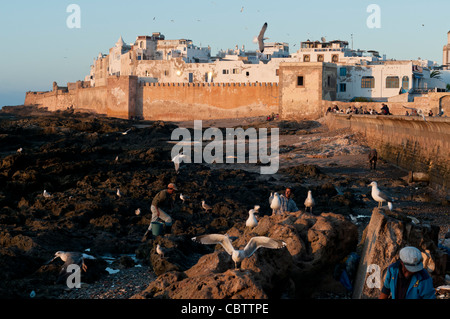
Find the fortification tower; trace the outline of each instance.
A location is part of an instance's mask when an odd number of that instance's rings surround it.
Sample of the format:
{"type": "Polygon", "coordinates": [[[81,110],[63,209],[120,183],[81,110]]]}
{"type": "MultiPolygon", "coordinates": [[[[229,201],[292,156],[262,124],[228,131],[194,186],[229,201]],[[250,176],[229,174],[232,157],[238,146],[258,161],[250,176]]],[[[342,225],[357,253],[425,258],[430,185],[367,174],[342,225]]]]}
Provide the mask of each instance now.
{"type": "Polygon", "coordinates": [[[443,64],[444,68],[449,69],[450,71],[450,30],[447,34],[448,38],[447,43],[444,47],[443,50],[443,64]]]}

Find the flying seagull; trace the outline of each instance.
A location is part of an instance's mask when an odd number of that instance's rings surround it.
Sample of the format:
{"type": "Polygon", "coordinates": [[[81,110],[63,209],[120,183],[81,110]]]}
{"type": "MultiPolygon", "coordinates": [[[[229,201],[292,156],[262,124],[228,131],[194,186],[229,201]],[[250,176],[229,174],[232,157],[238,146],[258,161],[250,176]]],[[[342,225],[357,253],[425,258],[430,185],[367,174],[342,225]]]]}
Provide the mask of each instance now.
{"type": "Polygon", "coordinates": [[[67,269],[69,265],[75,264],[79,266],[82,270],[86,272],[87,271],[87,267],[84,261],[86,259],[96,259],[96,258],[90,255],[78,252],[73,252],[57,251],[52,259],[45,263],[46,265],[51,263],[54,259],[60,258],[64,263],[59,274],[59,277],[57,282],[64,277],[67,273],[67,269]]]}
{"type": "Polygon", "coordinates": [[[312,209],[314,205],[315,207],[315,201],[313,197],[312,198],[312,193],[309,189],[308,192],[308,194],[306,199],[304,203],[305,207],[305,213],[308,207],[309,209],[310,207],[310,213],[312,213],[312,209]]]}
{"type": "Polygon", "coordinates": [[[403,108],[405,108],[410,109],[414,111],[423,118],[424,121],[426,121],[425,115],[422,109],[415,108],[403,106],[403,108]]]}
{"type": "Polygon", "coordinates": [[[383,202],[387,202],[388,204],[389,209],[392,210],[392,203],[394,200],[389,195],[384,192],[381,191],[378,187],[377,182],[373,181],[367,186],[372,186],[372,189],[371,194],[373,199],[378,202],[378,207],[381,207],[383,202]]]}
{"type": "Polygon", "coordinates": [[[128,130],[124,132],[119,132],[123,135],[127,135],[131,130],[131,128],[129,129],[128,130]]]}
{"type": "Polygon", "coordinates": [[[188,160],[188,156],[183,154],[184,153],[179,153],[181,154],[177,154],[172,160],[174,163],[176,173],[178,174],[181,161],[182,162],[186,162],[188,160]]]}
{"type": "Polygon", "coordinates": [[[265,38],[264,35],[266,31],[268,25],[266,21],[263,26],[259,34],[254,40],[255,43],[258,43],[259,47],[260,53],[263,53],[264,51],[264,40],[268,39],[269,38],[265,38]]]}
{"type": "Polygon", "coordinates": [[[235,264],[235,268],[237,269],[237,264],[242,261],[242,260],[251,256],[255,253],[257,249],[262,248],[279,249],[286,246],[286,243],[280,240],[271,239],[271,238],[263,236],[252,237],[245,247],[241,250],[237,250],[234,248],[228,235],[214,234],[210,234],[208,235],[204,235],[192,238],[193,241],[198,242],[202,244],[221,244],[225,250],[232,258],[235,264]]]}

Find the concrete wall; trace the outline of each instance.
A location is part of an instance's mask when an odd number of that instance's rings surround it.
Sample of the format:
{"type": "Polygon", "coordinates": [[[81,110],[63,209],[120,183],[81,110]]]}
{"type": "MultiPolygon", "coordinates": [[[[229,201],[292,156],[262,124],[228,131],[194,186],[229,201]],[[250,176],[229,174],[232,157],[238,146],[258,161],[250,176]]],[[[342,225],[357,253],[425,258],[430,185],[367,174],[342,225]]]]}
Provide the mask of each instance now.
{"type": "Polygon", "coordinates": [[[450,188],[450,136],[450,118],[439,118],[437,117],[427,118],[425,122],[421,117],[362,115],[353,115],[349,120],[348,115],[330,114],[326,118],[327,124],[332,128],[351,128],[353,131],[362,133],[371,147],[376,149],[382,158],[401,167],[410,171],[419,172],[424,172],[429,174],[431,182],[441,186],[445,189],[450,188]]]}

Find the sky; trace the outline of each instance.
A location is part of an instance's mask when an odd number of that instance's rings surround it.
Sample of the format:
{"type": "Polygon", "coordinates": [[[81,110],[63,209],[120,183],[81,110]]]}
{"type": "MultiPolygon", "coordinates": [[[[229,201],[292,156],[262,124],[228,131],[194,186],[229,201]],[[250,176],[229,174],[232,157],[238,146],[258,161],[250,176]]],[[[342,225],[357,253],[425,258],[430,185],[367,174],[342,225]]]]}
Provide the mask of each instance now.
{"type": "Polygon", "coordinates": [[[409,60],[420,58],[442,63],[442,50],[447,41],[447,33],[450,29],[450,0],[417,1],[413,0],[323,0],[319,1],[289,0],[268,1],[264,0],[173,0],[169,1],[139,0],[128,1],[108,0],[54,0],[34,1],[16,0],[0,2],[0,106],[24,104],[26,91],[50,91],[54,80],[61,86],[84,79],[89,73],[91,65],[100,52],[107,54],[121,35],[126,43],[133,43],[138,36],[160,32],[168,39],[191,39],[196,46],[211,47],[212,55],[223,49],[245,46],[246,50],[254,51],[258,46],[252,41],[266,21],[268,26],[265,36],[269,38],[266,42],[285,42],[289,44],[291,53],[297,52],[300,42],[307,40],[320,40],[323,36],[328,40],[346,40],[354,49],[375,50],[386,55],[388,59],[409,60]],[[73,3],[79,7],[79,16],[76,11],[68,10],[73,3]],[[369,10],[374,3],[377,7],[375,11],[369,10]]]}

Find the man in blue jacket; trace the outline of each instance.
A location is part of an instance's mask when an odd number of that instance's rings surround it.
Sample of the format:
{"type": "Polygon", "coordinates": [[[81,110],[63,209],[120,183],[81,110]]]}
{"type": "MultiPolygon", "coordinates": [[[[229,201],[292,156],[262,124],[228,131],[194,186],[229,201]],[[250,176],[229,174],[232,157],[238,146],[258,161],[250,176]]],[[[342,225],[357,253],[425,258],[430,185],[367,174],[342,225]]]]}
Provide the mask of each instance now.
{"type": "Polygon", "coordinates": [[[389,266],[386,275],[385,281],[380,294],[379,299],[388,299],[391,294],[392,299],[436,299],[435,291],[432,280],[426,269],[423,268],[422,257],[421,253],[416,247],[405,247],[400,250],[400,259],[389,266]]]}

